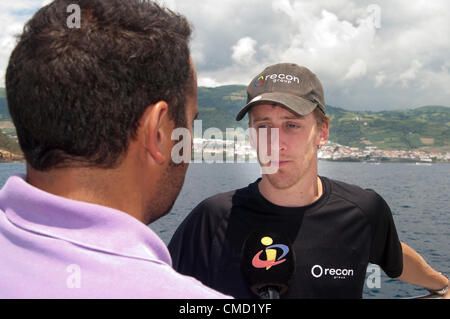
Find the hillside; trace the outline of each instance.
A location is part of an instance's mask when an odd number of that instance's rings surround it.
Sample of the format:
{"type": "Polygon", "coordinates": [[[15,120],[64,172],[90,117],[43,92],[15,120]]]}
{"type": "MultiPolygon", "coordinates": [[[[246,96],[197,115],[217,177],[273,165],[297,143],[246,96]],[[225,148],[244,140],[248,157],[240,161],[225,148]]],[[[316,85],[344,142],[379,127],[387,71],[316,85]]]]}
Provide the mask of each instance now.
{"type": "MultiPolygon", "coordinates": [[[[373,112],[351,111],[327,105],[327,113],[331,119],[330,134],[330,141],[349,146],[356,147],[375,146],[381,149],[388,149],[408,150],[427,147],[440,148],[450,148],[450,108],[442,106],[425,106],[414,109],[394,111],[373,112]]],[[[246,101],[246,86],[225,86],[214,88],[199,88],[199,119],[203,120],[203,129],[210,127],[216,127],[224,131],[228,127],[247,127],[247,117],[239,122],[235,122],[235,117],[246,101]]]]}
{"type": "Polygon", "coordinates": [[[401,149],[406,150],[415,149],[423,147],[441,147],[450,146],[450,108],[441,106],[425,106],[419,108],[407,110],[395,111],[371,112],[360,112],[348,111],[341,109],[329,107],[331,122],[331,140],[344,145],[359,147],[369,146],[373,145],[381,149],[401,149]]]}
{"type": "Polygon", "coordinates": [[[11,121],[7,106],[6,93],[4,88],[0,88],[0,161],[15,159],[22,157],[22,152],[17,142],[13,137],[16,133],[15,132],[14,126],[11,121]]]}
{"type": "Polygon", "coordinates": [[[17,142],[6,135],[2,132],[0,130],[0,162],[6,160],[17,160],[22,158],[22,152],[17,142]]]}
{"type": "MultiPolygon", "coordinates": [[[[425,106],[414,109],[376,112],[358,111],[351,111],[327,105],[327,112],[331,119],[330,134],[330,141],[349,146],[363,148],[367,146],[375,146],[381,149],[411,150],[416,149],[450,150],[450,107],[440,106],[425,106]]],[[[224,132],[229,128],[241,127],[246,130],[248,121],[247,117],[239,122],[235,122],[235,117],[246,101],[246,87],[241,85],[231,85],[212,88],[200,87],[198,91],[199,117],[202,121],[203,130],[212,127],[218,128],[224,132]]],[[[0,127],[8,136],[13,137],[15,133],[11,125],[4,90],[0,88],[0,127]]],[[[16,141],[3,140],[0,134],[0,148],[17,151],[18,147],[16,141]]]]}
{"type": "Polygon", "coordinates": [[[242,107],[246,102],[246,87],[238,85],[232,85],[213,88],[200,87],[198,90],[199,117],[202,121],[203,129],[210,127],[215,127],[225,132],[226,128],[241,127],[245,129],[247,128],[247,118],[245,118],[239,122],[235,121],[235,117],[242,107]]]}

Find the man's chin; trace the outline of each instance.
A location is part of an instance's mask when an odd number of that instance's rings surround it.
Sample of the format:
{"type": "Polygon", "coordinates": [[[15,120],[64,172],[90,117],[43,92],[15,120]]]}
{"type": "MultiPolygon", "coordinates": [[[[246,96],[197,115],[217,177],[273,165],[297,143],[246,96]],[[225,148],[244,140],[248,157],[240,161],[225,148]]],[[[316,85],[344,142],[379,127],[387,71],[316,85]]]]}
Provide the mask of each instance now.
{"type": "Polygon", "coordinates": [[[287,189],[295,185],[298,181],[292,177],[284,176],[279,172],[276,174],[269,174],[265,175],[265,176],[271,185],[276,189],[282,190],[287,189]]]}

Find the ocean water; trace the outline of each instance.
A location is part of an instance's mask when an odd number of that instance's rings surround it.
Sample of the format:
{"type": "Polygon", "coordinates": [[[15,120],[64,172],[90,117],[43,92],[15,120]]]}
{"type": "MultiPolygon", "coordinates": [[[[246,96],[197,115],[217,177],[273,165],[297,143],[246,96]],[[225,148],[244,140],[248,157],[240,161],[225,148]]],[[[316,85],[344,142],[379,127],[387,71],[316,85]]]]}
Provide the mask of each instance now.
{"type": "MultiPolygon", "coordinates": [[[[380,163],[382,164],[319,161],[319,174],[328,177],[375,190],[384,198],[391,208],[400,239],[414,249],[435,269],[448,275],[450,271],[450,171],[450,164],[415,165],[414,163],[380,163]]],[[[202,200],[217,193],[243,187],[251,183],[261,175],[258,164],[203,164],[191,164],[188,170],[183,188],[170,213],[149,226],[159,235],[166,244],[170,241],[171,237],[178,226],[189,212],[202,200]]],[[[410,298],[426,294],[427,290],[387,277],[381,270],[381,281],[377,288],[371,287],[372,280],[368,280],[364,288],[363,298],[410,298]]],[[[25,165],[21,163],[0,163],[0,183],[1,187],[11,174],[25,172],[25,165]]],[[[367,276],[374,274],[372,267],[367,276]]]]}

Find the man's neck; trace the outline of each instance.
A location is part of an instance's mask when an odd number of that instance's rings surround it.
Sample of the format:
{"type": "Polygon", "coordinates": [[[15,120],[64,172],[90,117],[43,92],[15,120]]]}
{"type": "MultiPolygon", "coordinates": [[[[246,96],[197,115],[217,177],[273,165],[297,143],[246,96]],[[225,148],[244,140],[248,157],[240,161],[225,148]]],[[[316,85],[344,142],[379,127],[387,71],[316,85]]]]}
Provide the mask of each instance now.
{"type": "Polygon", "coordinates": [[[132,185],[127,185],[127,179],[123,178],[121,172],[110,169],[106,170],[97,168],[74,168],[54,169],[43,172],[35,170],[27,165],[27,182],[35,187],[40,189],[48,193],[69,199],[96,204],[112,208],[122,211],[141,221],[142,209],[140,205],[142,201],[138,192],[133,191],[132,185]]]}
{"type": "Polygon", "coordinates": [[[306,182],[304,179],[291,187],[286,189],[278,189],[273,186],[268,179],[263,177],[258,186],[260,193],[270,202],[279,206],[290,207],[297,207],[306,206],[318,200],[323,195],[323,187],[321,179],[316,174],[315,177],[306,182]]]}

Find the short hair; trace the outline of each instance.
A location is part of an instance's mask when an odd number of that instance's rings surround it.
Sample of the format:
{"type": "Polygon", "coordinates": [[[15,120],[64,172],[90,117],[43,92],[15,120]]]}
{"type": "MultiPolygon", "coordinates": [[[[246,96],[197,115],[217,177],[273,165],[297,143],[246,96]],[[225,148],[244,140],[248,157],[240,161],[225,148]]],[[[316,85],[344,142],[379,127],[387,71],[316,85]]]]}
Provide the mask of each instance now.
{"type": "Polygon", "coordinates": [[[6,87],[9,110],[17,131],[18,139],[26,160],[34,169],[43,171],[55,168],[79,166],[91,166],[109,168],[116,166],[127,151],[130,141],[135,138],[140,119],[148,106],[162,100],[168,103],[170,116],[177,126],[186,126],[185,111],[186,95],[193,92],[193,72],[190,62],[189,42],[191,34],[191,27],[185,17],[149,1],[129,0],[56,0],[38,11],[26,24],[17,44],[11,55],[6,75],[6,87]],[[80,28],[69,28],[67,24],[69,4],[78,4],[81,10],[80,28]]]}
{"type": "Polygon", "coordinates": [[[325,124],[329,126],[330,122],[330,118],[318,107],[316,107],[313,112],[313,114],[316,120],[317,125],[319,128],[323,125],[325,124]]]}

